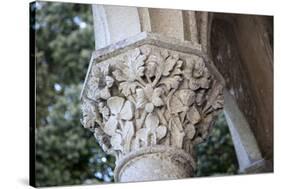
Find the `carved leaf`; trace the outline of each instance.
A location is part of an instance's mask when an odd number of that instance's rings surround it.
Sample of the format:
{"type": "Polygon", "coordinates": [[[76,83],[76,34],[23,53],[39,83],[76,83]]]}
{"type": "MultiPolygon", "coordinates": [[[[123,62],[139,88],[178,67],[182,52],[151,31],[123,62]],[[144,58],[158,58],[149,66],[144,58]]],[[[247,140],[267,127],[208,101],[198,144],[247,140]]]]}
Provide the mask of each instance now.
{"type": "Polygon", "coordinates": [[[146,117],[145,123],[145,127],[142,134],[146,136],[142,136],[145,141],[146,144],[156,144],[157,140],[159,140],[163,138],[166,134],[167,133],[167,129],[165,125],[158,126],[159,124],[159,119],[155,114],[151,113],[146,117]]]}
{"type": "Polygon", "coordinates": [[[192,105],[195,101],[195,92],[191,91],[193,90],[186,89],[182,89],[184,90],[180,90],[177,92],[177,96],[178,95],[180,99],[183,104],[188,106],[192,105]]]}
{"type": "Polygon", "coordinates": [[[162,94],[162,90],[161,88],[158,88],[154,89],[154,90],[152,94],[152,103],[156,106],[158,107],[163,105],[164,103],[162,99],[161,100],[160,95],[162,94]]]}
{"type": "Polygon", "coordinates": [[[122,142],[122,138],[121,134],[117,133],[116,133],[111,137],[110,142],[114,150],[119,150],[123,152],[122,142]]]}
{"type": "Polygon", "coordinates": [[[222,86],[216,83],[215,83],[212,89],[211,93],[208,98],[207,104],[205,106],[203,110],[204,113],[207,113],[213,109],[211,108],[215,109],[218,109],[223,107],[224,99],[222,93],[222,86]]]}
{"type": "Polygon", "coordinates": [[[146,146],[148,141],[147,140],[148,132],[148,128],[142,128],[140,129],[136,132],[137,145],[138,147],[140,146],[139,141],[140,143],[140,140],[144,142],[146,146]]]}
{"type": "Polygon", "coordinates": [[[131,148],[131,144],[132,138],[134,134],[134,126],[132,122],[130,121],[126,121],[124,127],[123,129],[122,127],[122,136],[124,144],[124,151],[125,153],[129,152],[131,148]]]}
{"type": "Polygon", "coordinates": [[[94,129],[94,135],[97,140],[99,144],[106,153],[112,153],[110,152],[111,150],[111,146],[109,136],[105,134],[103,130],[99,127],[98,127],[94,129]]]}
{"type": "Polygon", "coordinates": [[[151,98],[152,95],[154,90],[152,86],[153,85],[147,84],[143,90],[146,98],[151,98]]]}
{"type": "Polygon", "coordinates": [[[150,102],[146,103],[145,107],[145,111],[148,113],[149,113],[153,112],[154,108],[154,104],[150,102]]]}
{"type": "Polygon", "coordinates": [[[193,124],[195,124],[199,122],[201,118],[201,117],[198,111],[195,106],[193,106],[188,110],[187,115],[187,117],[189,121],[193,124]]]}
{"type": "Polygon", "coordinates": [[[154,130],[158,127],[159,123],[159,119],[155,114],[151,113],[146,117],[145,124],[146,128],[149,128],[150,130],[154,130]]]}
{"type": "Polygon", "coordinates": [[[165,77],[160,80],[159,84],[164,84],[166,87],[168,91],[172,89],[174,89],[178,88],[180,82],[182,78],[179,76],[175,76],[173,77],[165,77]]]}
{"type": "Polygon", "coordinates": [[[160,97],[154,96],[152,99],[152,103],[157,107],[162,106],[164,103],[162,99],[160,97]]]}
{"type": "Polygon", "coordinates": [[[123,106],[124,102],[124,98],[116,96],[115,96],[113,97],[112,97],[107,100],[107,104],[112,114],[117,115],[115,114],[120,113],[121,109],[123,106]]]}
{"type": "Polygon", "coordinates": [[[117,81],[125,81],[129,79],[121,70],[118,69],[112,72],[112,73],[117,81]]]}
{"type": "Polygon", "coordinates": [[[137,60],[131,63],[135,74],[139,77],[143,76],[144,74],[144,69],[145,69],[143,65],[144,65],[144,61],[146,57],[147,56],[142,55],[140,56],[136,59],[137,60]]]}
{"type": "Polygon", "coordinates": [[[199,81],[200,85],[201,88],[208,89],[210,84],[210,80],[208,80],[208,79],[203,77],[203,79],[202,77],[199,81]]]}
{"type": "Polygon", "coordinates": [[[121,84],[120,82],[119,89],[125,96],[127,96],[131,95],[131,94],[136,92],[136,90],[137,84],[134,82],[122,82],[121,84]]]}
{"type": "Polygon", "coordinates": [[[190,89],[195,91],[195,90],[199,89],[201,85],[200,80],[194,78],[190,78],[189,83],[189,87],[190,89]]]}
{"type": "Polygon", "coordinates": [[[171,130],[171,141],[172,145],[177,146],[175,147],[181,148],[183,143],[183,139],[185,134],[184,135],[183,129],[181,125],[181,123],[179,119],[180,118],[174,117],[173,116],[169,123],[169,127],[171,130]]]}
{"type": "Polygon", "coordinates": [[[104,119],[108,120],[109,116],[109,110],[107,106],[105,106],[103,102],[100,102],[98,106],[99,110],[99,111],[102,115],[104,119]]]}
{"type": "Polygon", "coordinates": [[[129,60],[136,60],[137,58],[141,53],[140,49],[138,48],[133,49],[129,54],[128,57],[129,60]]]}
{"type": "Polygon", "coordinates": [[[99,93],[99,97],[105,100],[106,100],[111,97],[111,95],[107,86],[106,87],[100,90],[99,93]]]}
{"type": "Polygon", "coordinates": [[[102,67],[97,66],[93,66],[92,73],[91,71],[91,76],[89,81],[91,86],[100,87],[100,85],[103,81],[106,76],[107,76],[109,67],[108,66],[104,67],[103,71],[101,68],[102,67]]]}
{"type": "Polygon", "coordinates": [[[139,108],[143,108],[145,105],[147,101],[146,102],[145,94],[143,89],[137,88],[139,89],[136,89],[137,100],[135,101],[137,101],[136,105],[137,103],[136,107],[137,106],[136,108],[138,109],[139,108]]]}
{"type": "Polygon", "coordinates": [[[156,133],[157,140],[161,140],[162,138],[166,136],[167,131],[167,127],[162,125],[158,127],[157,126],[156,133]]]}
{"type": "Polygon", "coordinates": [[[141,53],[147,56],[151,53],[151,48],[146,46],[144,46],[140,47],[140,49],[141,53]]]}
{"type": "Polygon", "coordinates": [[[223,107],[224,99],[222,95],[221,95],[217,97],[216,101],[214,101],[213,105],[212,105],[215,110],[223,107]]]}
{"type": "Polygon", "coordinates": [[[175,58],[171,56],[169,56],[166,61],[163,67],[163,72],[161,73],[165,76],[167,76],[171,73],[170,72],[174,67],[178,59],[175,58]]]}
{"type": "Polygon", "coordinates": [[[100,98],[107,100],[111,95],[109,89],[113,84],[113,78],[107,75],[108,73],[109,66],[105,66],[102,71],[101,68],[97,66],[94,66],[92,70],[88,85],[88,91],[87,96],[91,99],[96,100],[100,98]]]}
{"type": "Polygon", "coordinates": [[[193,124],[187,124],[185,131],[187,138],[191,140],[195,135],[196,132],[195,128],[193,124]]]}
{"type": "Polygon", "coordinates": [[[204,139],[200,137],[196,137],[193,141],[193,144],[196,145],[201,143],[204,142],[204,139]]]}
{"type": "Polygon", "coordinates": [[[176,95],[174,95],[171,100],[170,103],[170,109],[171,113],[175,114],[181,112],[188,110],[187,109],[187,108],[182,102],[180,98],[176,95]]]}
{"type": "Polygon", "coordinates": [[[101,74],[101,70],[100,67],[96,66],[94,66],[91,71],[91,74],[95,77],[91,77],[94,79],[95,78],[99,78],[101,74]]]}
{"type": "Polygon", "coordinates": [[[207,89],[208,89],[210,84],[210,80],[207,80],[209,79],[202,77],[204,78],[195,79],[197,78],[192,78],[188,81],[190,81],[189,84],[190,89],[195,91],[196,90],[200,88],[207,89]]]}
{"type": "Polygon", "coordinates": [[[203,76],[205,65],[202,59],[203,58],[197,58],[193,61],[195,61],[193,72],[193,76],[194,78],[198,78],[202,76],[203,76]]]}
{"type": "Polygon", "coordinates": [[[129,101],[127,100],[122,108],[121,112],[120,113],[120,117],[125,120],[131,120],[133,117],[134,112],[133,109],[133,104],[129,101]]]}
{"type": "Polygon", "coordinates": [[[155,76],[156,68],[157,68],[157,64],[154,62],[150,62],[152,61],[146,63],[145,72],[146,75],[151,78],[151,77],[155,76]]]}
{"type": "Polygon", "coordinates": [[[153,89],[154,88],[150,85],[148,85],[143,89],[138,89],[136,90],[137,98],[137,108],[141,108],[145,106],[145,107],[149,107],[148,109],[152,110],[147,112],[152,112],[152,111],[154,108],[154,106],[158,107],[164,104],[164,103],[160,96],[162,94],[162,90],[161,88],[157,88],[153,89]]]}
{"type": "Polygon", "coordinates": [[[127,66],[124,70],[124,74],[128,75],[129,81],[133,81],[139,77],[143,76],[144,74],[144,69],[143,64],[144,66],[144,61],[146,58],[146,56],[144,55],[140,55],[140,51],[137,47],[129,56],[127,61],[126,59],[127,66]]]}
{"type": "Polygon", "coordinates": [[[106,76],[106,79],[105,77],[107,87],[112,87],[113,83],[114,83],[114,79],[112,77],[108,76],[106,76]]]}
{"type": "Polygon", "coordinates": [[[90,87],[89,85],[88,88],[87,94],[86,94],[89,99],[94,100],[98,100],[96,99],[100,98],[100,92],[98,88],[93,86],[90,87]]]}
{"type": "Polygon", "coordinates": [[[105,124],[104,128],[104,132],[109,135],[112,136],[116,133],[116,131],[118,123],[117,118],[114,116],[110,116],[108,120],[105,124]]]}
{"type": "Polygon", "coordinates": [[[183,90],[178,90],[172,97],[170,104],[170,109],[171,113],[177,113],[184,112],[188,110],[190,105],[192,105],[195,101],[195,93],[192,91],[188,89],[181,89],[183,90]]]}
{"type": "Polygon", "coordinates": [[[135,90],[137,86],[136,80],[144,75],[144,61],[147,57],[144,55],[140,55],[140,51],[138,48],[132,51],[132,52],[127,58],[124,63],[116,65],[117,69],[112,73],[117,81],[123,81],[119,86],[119,90],[126,96],[131,95],[129,94],[135,93],[135,90]]]}
{"type": "Polygon", "coordinates": [[[160,60],[159,59],[156,55],[149,55],[148,60],[147,58],[147,62],[152,62],[156,63],[160,60]]]}
{"type": "Polygon", "coordinates": [[[98,114],[96,106],[92,106],[90,102],[88,100],[87,102],[83,102],[82,106],[81,107],[83,115],[83,119],[81,119],[81,122],[85,129],[86,128],[93,128],[96,121],[99,117],[99,114],[98,114]]]}
{"type": "Polygon", "coordinates": [[[196,101],[197,105],[201,106],[203,103],[205,92],[205,90],[200,90],[199,92],[198,90],[196,97],[196,101]]]}
{"type": "Polygon", "coordinates": [[[182,74],[182,69],[181,69],[183,62],[182,60],[178,60],[172,72],[171,71],[171,76],[179,75],[182,74]]]}
{"type": "Polygon", "coordinates": [[[205,78],[209,78],[211,76],[209,71],[208,70],[206,66],[204,69],[203,77],[205,78]]]}

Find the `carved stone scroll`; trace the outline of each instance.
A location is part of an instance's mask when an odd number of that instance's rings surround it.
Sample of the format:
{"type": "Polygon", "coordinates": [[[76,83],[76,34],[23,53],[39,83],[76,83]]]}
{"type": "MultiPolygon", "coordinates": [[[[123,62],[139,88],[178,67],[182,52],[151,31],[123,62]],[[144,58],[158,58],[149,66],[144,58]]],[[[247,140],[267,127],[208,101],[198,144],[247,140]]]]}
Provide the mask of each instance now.
{"type": "Polygon", "coordinates": [[[92,130],[100,145],[106,153],[114,155],[116,159],[115,179],[122,182],[182,178],[191,177],[196,167],[193,147],[206,139],[217,114],[223,107],[223,87],[208,67],[210,66],[205,56],[200,50],[200,46],[185,42],[178,43],[175,39],[168,38],[146,33],[126,40],[95,52],[81,96],[83,117],[82,122],[84,127],[92,130]]]}

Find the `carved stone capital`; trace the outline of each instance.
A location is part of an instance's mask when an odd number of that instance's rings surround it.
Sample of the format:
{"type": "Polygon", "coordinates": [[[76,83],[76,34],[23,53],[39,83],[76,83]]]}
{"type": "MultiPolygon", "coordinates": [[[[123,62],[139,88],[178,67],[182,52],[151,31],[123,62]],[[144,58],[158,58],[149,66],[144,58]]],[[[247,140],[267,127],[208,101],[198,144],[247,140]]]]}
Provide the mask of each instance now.
{"type": "Polygon", "coordinates": [[[116,157],[115,180],[120,181],[134,181],[168,179],[191,177],[196,166],[193,146],[201,142],[206,138],[218,112],[223,108],[223,85],[219,82],[199,44],[195,43],[179,41],[172,38],[165,38],[155,34],[147,33],[140,34],[97,51],[93,54],[91,63],[81,96],[83,116],[82,122],[85,128],[91,129],[104,151],[116,157]]]}

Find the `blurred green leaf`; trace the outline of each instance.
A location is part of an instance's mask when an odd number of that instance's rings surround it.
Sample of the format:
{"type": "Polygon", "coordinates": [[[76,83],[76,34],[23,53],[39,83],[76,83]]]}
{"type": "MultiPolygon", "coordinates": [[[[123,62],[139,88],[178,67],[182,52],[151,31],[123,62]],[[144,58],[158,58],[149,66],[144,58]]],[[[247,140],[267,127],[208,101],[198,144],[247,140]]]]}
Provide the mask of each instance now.
{"type": "Polygon", "coordinates": [[[223,112],[218,117],[218,118],[209,137],[206,142],[203,143],[196,146],[197,156],[197,166],[196,177],[206,176],[217,175],[222,175],[237,174],[238,167],[238,163],[236,157],[236,155],[229,130],[223,112]]]}
{"type": "Polygon", "coordinates": [[[111,182],[113,179],[112,174],[114,158],[103,153],[90,132],[83,128],[79,121],[81,117],[80,112],[79,96],[84,78],[86,74],[88,64],[94,45],[91,6],[83,4],[60,3],[44,2],[37,2],[34,11],[36,11],[35,24],[34,28],[36,31],[36,135],[36,186],[43,186],[68,185],[88,183],[111,182]],[[102,177],[97,177],[95,173],[101,173],[102,177]],[[78,24],[83,22],[83,28],[78,24]],[[100,160],[106,157],[106,162],[100,160]]]}

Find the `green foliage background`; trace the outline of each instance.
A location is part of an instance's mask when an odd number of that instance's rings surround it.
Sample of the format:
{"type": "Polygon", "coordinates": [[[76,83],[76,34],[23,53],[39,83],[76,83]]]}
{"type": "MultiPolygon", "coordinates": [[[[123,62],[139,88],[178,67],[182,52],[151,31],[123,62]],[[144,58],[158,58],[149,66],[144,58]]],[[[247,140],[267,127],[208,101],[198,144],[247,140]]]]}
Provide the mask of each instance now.
{"type": "MultiPolygon", "coordinates": [[[[36,134],[36,186],[44,186],[86,184],[109,182],[113,181],[114,158],[103,153],[101,149],[96,142],[91,132],[83,128],[80,122],[81,115],[79,101],[79,97],[83,82],[94,46],[93,23],[91,6],[84,4],[59,3],[49,2],[37,2],[30,8],[37,13],[34,19],[32,17],[32,27],[36,32],[36,134]]],[[[207,142],[197,146],[198,161],[198,169],[195,176],[206,176],[220,174],[235,174],[237,171],[237,163],[230,135],[223,115],[220,115],[219,119],[212,133],[207,142]]]]}

